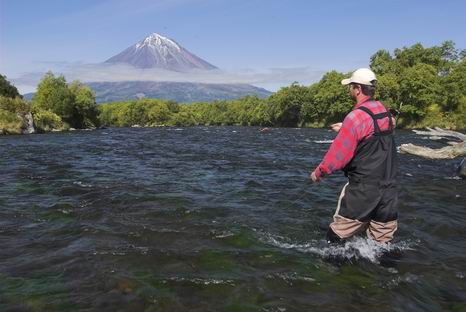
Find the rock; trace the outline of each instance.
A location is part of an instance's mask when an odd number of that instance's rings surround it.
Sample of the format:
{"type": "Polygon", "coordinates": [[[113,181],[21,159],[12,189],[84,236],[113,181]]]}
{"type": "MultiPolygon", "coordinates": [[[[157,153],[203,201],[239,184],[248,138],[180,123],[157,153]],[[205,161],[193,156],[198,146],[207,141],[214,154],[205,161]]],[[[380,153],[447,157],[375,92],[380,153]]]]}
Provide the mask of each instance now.
{"type": "Polygon", "coordinates": [[[33,117],[31,113],[32,112],[27,112],[29,113],[25,114],[24,119],[27,126],[22,132],[24,134],[32,134],[36,132],[36,131],[34,127],[33,117]]]}

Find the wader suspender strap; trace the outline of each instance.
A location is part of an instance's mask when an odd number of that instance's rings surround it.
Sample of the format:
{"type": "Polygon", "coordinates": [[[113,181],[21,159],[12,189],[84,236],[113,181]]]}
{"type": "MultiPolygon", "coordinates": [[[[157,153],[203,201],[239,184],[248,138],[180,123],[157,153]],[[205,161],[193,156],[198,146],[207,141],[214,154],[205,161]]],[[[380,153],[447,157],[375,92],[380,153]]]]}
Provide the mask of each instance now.
{"type": "Polygon", "coordinates": [[[391,134],[393,130],[393,124],[390,112],[387,111],[382,113],[376,114],[375,114],[370,110],[366,107],[362,106],[357,109],[359,109],[365,112],[370,115],[373,120],[374,126],[374,134],[377,135],[382,135],[391,134]],[[389,119],[389,129],[384,131],[381,131],[378,124],[377,120],[380,119],[386,118],[387,116],[389,119]]]}

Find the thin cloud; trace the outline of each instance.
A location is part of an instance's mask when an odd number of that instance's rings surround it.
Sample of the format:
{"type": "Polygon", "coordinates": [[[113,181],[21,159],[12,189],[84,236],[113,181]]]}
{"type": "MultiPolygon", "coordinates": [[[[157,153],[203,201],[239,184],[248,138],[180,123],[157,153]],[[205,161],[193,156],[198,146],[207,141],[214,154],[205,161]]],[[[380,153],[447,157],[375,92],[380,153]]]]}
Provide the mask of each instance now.
{"type": "MultiPolygon", "coordinates": [[[[169,71],[158,69],[144,69],[136,68],[130,65],[122,64],[78,64],[74,63],[63,66],[63,62],[58,64],[54,64],[55,74],[63,74],[69,83],[74,80],[79,80],[83,82],[110,82],[133,81],[157,81],[180,82],[214,83],[231,84],[249,84],[265,88],[274,91],[280,87],[289,85],[296,81],[302,84],[309,84],[318,80],[325,71],[320,70],[314,70],[308,67],[284,68],[273,68],[261,71],[251,69],[247,69],[224,71],[220,70],[202,71],[179,72],[169,71]]],[[[25,93],[33,91],[44,74],[43,72],[32,72],[26,73],[15,79],[12,80],[22,93],[25,93]]]]}

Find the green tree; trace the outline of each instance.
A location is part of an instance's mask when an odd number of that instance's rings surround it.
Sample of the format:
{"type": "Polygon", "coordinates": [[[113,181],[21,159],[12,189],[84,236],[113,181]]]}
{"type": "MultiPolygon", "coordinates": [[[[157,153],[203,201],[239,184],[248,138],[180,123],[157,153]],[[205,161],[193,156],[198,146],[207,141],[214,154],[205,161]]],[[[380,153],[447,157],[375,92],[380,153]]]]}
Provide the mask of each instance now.
{"type": "Polygon", "coordinates": [[[213,124],[213,115],[212,105],[209,103],[202,102],[198,102],[190,105],[194,120],[196,125],[204,125],[209,126],[213,124]]]}
{"type": "Polygon", "coordinates": [[[37,88],[37,92],[32,99],[32,106],[33,112],[37,112],[43,110],[52,112],[60,117],[64,121],[70,125],[74,125],[73,120],[76,113],[73,94],[67,85],[64,76],[62,75],[55,77],[52,72],[48,72],[41,80],[37,88]]]}
{"type": "Polygon", "coordinates": [[[238,104],[237,119],[237,124],[245,126],[259,126],[270,125],[271,120],[270,111],[270,107],[265,100],[261,99],[256,96],[248,96],[237,100],[238,104]]]}
{"type": "Polygon", "coordinates": [[[310,86],[309,91],[312,95],[312,99],[309,105],[305,105],[303,113],[303,119],[304,123],[316,124],[321,126],[330,124],[330,123],[342,121],[345,115],[350,111],[354,104],[349,94],[348,89],[341,85],[341,80],[349,76],[335,71],[332,71],[325,74],[319,82],[310,86]]]}
{"type": "Polygon", "coordinates": [[[176,126],[192,126],[196,125],[196,122],[195,117],[190,106],[186,105],[181,105],[180,108],[179,112],[173,115],[172,116],[169,122],[169,125],[176,126]]]}
{"type": "Polygon", "coordinates": [[[268,102],[270,103],[271,109],[272,122],[278,126],[293,127],[297,126],[300,118],[301,107],[312,101],[312,96],[307,87],[300,85],[296,82],[291,85],[291,86],[282,88],[278,91],[269,97],[268,102]]]}
{"type": "Polygon", "coordinates": [[[389,72],[393,72],[393,59],[389,52],[385,50],[380,50],[370,57],[370,68],[378,75],[384,74],[389,72]]]}
{"type": "Polygon", "coordinates": [[[84,85],[80,82],[76,80],[72,82],[69,88],[73,96],[74,104],[74,114],[72,123],[78,128],[86,128],[98,126],[99,123],[97,105],[95,99],[95,92],[89,87],[84,85]]]}
{"type": "Polygon", "coordinates": [[[178,111],[178,105],[175,101],[157,100],[145,100],[149,101],[146,109],[147,121],[146,125],[166,125],[171,118],[172,114],[178,111]]]}
{"type": "Polygon", "coordinates": [[[442,77],[441,83],[442,95],[441,103],[443,111],[452,111],[456,110],[461,102],[463,102],[466,96],[466,59],[463,59],[454,66],[451,70],[448,76],[442,77]]]}
{"type": "Polygon", "coordinates": [[[9,98],[22,97],[19,93],[16,87],[9,82],[6,78],[7,77],[0,74],[0,96],[9,97],[9,98]]]}
{"type": "Polygon", "coordinates": [[[403,102],[400,97],[400,86],[399,79],[397,75],[393,73],[386,73],[378,77],[377,83],[376,96],[375,94],[376,99],[381,99],[386,107],[399,111],[403,102]]]}
{"type": "Polygon", "coordinates": [[[442,111],[447,115],[455,127],[461,129],[466,129],[466,59],[462,59],[452,69],[448,76],[442,77],[441,84],[441,96],[440,103],[442,111]]]}
{"type": "Polygon", "coordinates": [[[415,121],[419,121],[427,112],[427,108],[432,104],[437,104],[439,101],[438,94],[440,90],[439,78],[435,67],[431,65],[423,63],[419,63],[411,67],[405,69],[402,74],[400,81],[400,96],[403,102],[403,105],[401,111],[405,113],[405,118],[415,121]]]}

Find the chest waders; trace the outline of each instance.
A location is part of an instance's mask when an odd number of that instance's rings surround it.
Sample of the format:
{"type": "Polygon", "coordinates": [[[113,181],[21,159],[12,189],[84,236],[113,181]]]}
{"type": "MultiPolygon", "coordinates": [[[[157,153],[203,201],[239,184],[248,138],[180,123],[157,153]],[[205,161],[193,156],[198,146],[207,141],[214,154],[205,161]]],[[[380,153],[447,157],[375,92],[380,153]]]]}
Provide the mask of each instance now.
{"type": "Polygon", "coordinates": [[[348,179],[348,183],[344,187],[340,196],[335,214],[327,235],[327,241],[334,242],[348,238],[367,228],[367,235],[380,242],[389,242],[397,228],[397,209],[398,199],[396,185],[397,161],[397,153],[394,138],[393,122],[389,112],[375,114],[366,107],[360,105],[359,109],[371,116],[374,126],[374,134],[368,138],[361,140],[358,144],[353,158],[343,170],[348,179]],[[387,130],[381,131],[377,121],[384,118],[389,118],[389,126],[387,130]]]}

